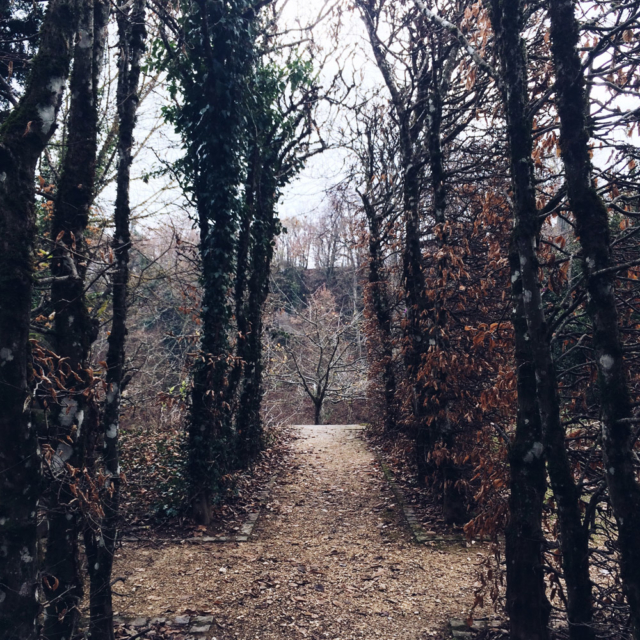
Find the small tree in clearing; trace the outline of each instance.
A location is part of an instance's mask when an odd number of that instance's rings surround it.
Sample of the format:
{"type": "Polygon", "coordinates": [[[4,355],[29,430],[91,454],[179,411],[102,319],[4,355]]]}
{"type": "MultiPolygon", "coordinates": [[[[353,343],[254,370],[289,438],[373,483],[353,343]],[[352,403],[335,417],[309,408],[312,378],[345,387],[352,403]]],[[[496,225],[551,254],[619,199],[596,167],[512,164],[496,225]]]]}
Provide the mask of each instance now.
{"type": "Polygon", "coordinates": [[[360,328],[363,316],[358,313],[346,317],[337,310],[334,295],[323,285],[311,297],[307,306],[300,311],[279,319],[281,338],[272,351],[272,374],[278,382],[296,387],[310,398],[314,407],[314,424],[322,424],[322,410],[326,402],[337,403],[365,398],[367,381],[364,350],[360,328]]]}

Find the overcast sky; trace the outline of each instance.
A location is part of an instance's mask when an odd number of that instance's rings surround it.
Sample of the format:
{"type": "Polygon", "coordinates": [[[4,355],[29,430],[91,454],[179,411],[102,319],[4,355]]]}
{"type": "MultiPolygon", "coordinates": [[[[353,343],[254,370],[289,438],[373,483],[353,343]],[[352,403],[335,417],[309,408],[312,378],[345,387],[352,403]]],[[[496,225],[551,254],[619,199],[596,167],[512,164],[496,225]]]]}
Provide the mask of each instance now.
{"type": "MultiPolygon", "coordinates": [[[[138,124],[135,134],[137,155],[133,166],[131,196],[134,212],[138,217],[136,227],[153,227],[173,220],[182,225],[186,219],[185,202],[178,187],[167,176],[153,177],[148,175],[164,164],[176,160],[181,154],[179,139],[170,126],[163,122],[161,110],[168,97],[161,82],[141,104],[138,115],[138,124]]],[[[368,60],[365,50],[363,26],[357,14],[348,10],[341,14],[341,28],[337,40],[334,32],[336,12],[327,12],[327,8],[336,7],[341,0],[332,0],[326,3],[315,0],[286,0],[282,3],[282,25],[291,30],[287,37],[294,40],[307,35],[298,28],[317,23],[313,30],[313,36],[320,49],[318,57],[324,60],[321,79],[327,83],[335,73],[340,60],[348,75],[357,74],[359,84],[371,85],[378,81],[377,70],[368,60]],[[317,22],[318,16],[326,14],[325,18],[317,22]]],[[[279,207],[280,218],[315,216],[322,209],[326,191],[344,177],[347,153],[340,149],[331,149],[310,159],[301,173],[284,191],[279,207]]],[[[96,201],[106,215],[110,216],[115,196],[115,184],[110,184],[96,201]]]]}
{"type": "MultiPolygon", "coordinates": [[[[327,84],[341,64],[347,77],[357,82],[359,91],[371,89],[382,84],[378,70],[371,60],[364,27],[359,16],[345,0],[278,0],[282,11],[282,27],[289,30],[286,37],[292,40],[304,39],[309,36],[302,27],[314,23],[313,37],[319,48],[318,59],[323,61],[320,79],[327,84]],[[341,5],[345,9],[340,15],[341,28],[336,38],[335,26],[337,21],[336,7],[341,5]],[[319,14],[327,16],[318,22],[319,14]]],[[[180,189],[165,176],[143,179],[146,174],[161,167],[163,162],[172,162],[181,155],[180,142],[170,126],[163,123],[160,109],[168,99],[161,83],[141,104],[136,132],[137,156],[134,163],[131,196],[135,214],[148,216],[145,221],[138,221],[137,225],[152,226],[165,223],[171,219],[184,224],[186,215],[180,189]]],[[[310,159],[301,174],[284,191],[279,210],[280,218],[316,216],[324,206],[326,192],[344,177],[348,153],[341,149],[332,149],[310,159]]],[[[111,184],[97,201],[106,215],[111,216],[116,189],[111,184]]],[[[637,108],[638,100],[626,99],[620,103],[624,110],[637,108]]],[[[596,149],[594,159],[596,163],[606,160],[596,149]]],[[[337,141],[328,131],[324,131],[330,142],[337,141]]]]}

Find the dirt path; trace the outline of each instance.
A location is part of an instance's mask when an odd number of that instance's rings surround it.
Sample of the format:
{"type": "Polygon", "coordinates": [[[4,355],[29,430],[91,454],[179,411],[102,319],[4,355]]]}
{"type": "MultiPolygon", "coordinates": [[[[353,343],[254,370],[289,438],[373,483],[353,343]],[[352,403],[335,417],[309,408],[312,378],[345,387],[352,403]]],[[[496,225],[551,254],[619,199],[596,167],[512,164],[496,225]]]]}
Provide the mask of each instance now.
{"type": "Polygon", "coordinates": [[[401,514],[372,454],[368,451],[358,431],[346,426],[300,427],[293,464],[274,487],[269,506],[261,518],[251,542],[238,544],[166,545],[154,549],[128,543],[118,552],[114,576],[128,576],[124,584],[116,586],[115,609],[122,615],[174,617],[178,615],[213,615],[216,620],[207,636],[221,640],[268,640],[302,638],[341,640],[379,637],[418,640],[444,637],[447,620],[465,613],[473,600],[472,589],[481,548],[418,546],[412,541],[401,514]]]}

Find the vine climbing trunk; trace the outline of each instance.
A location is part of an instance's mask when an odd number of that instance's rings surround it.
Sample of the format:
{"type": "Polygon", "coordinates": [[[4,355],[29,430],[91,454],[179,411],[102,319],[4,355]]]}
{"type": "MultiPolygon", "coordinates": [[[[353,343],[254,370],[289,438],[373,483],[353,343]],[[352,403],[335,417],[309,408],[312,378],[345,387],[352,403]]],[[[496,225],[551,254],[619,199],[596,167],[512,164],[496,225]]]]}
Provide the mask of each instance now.
{"type": "MultiPolygon", "coordinates": [[[[254,222],[256,205],[256,189],[260,174],[259,167],[254,154],[249,163],[248,177],[245,183],[244,205],[240,215],[239,231],[236,246],[235,275],[234,292],[236,331],[237,339],[236,348],[237,358],[230,371],[229,379],[228,396],[233,400],[232,413],[237,413],[240,409],[238,388],[241,384],[249,364],[247,360],[249,356],[248,345],[249,336],[251,329],[247,315],[249,308],[248,299],[248,283],[251,273],[250,268],[252,244],[252,227],[254,222]]],[[[243,423],[237,421],[238,442],[238,454],[243,447],[246,434],[243,423]]]]}
{"type": "Polygon", "coordinates": [[[127,290],[129,278],[129,257],[131,245],[130,220],[131,213],[129,194],[136,114],[139,102],[139,84],[146,37],[145,20],[146,0],[135,0],[131,3],[121,3],[116,7],[119,39],[118,82],[117,87],[118,139],[117,144],[118,162],[114,219],[114,233],[112,243],[115,261],[112,279],[112,319],[106,358],[106,395],[100,418],[104,438],[103,463],[105,480],[101,492],[102,520],[95,526],[87,525],[84,534],[87,563],[90,580],[90,617],[89,630],[92,640],[114,640],[111,580],[113,562],[117,539],[121,475],[118,452],[118,431],[122,386],[125,370],[125,353],[127,329],[127,290]]]}
{"type": "Polygon", "coordinates": [[[628,379],[623,353],[615,295],[615,267],[611,248],[608,211],[593,182],[589,143],[589,104],[587,100],[583,65],[579,54],[580,29],[571,0],[551,0],[548,7],[551,24],[551,42],[556,78],[556,102],[560,123],[560,147],[565,173],[569,203],[576,221],[576,231],[581,247],[589,297],[587,308],[593,327],[593,348],[599,376],[604,463],[611,502],[619,531],[620,567],[624,591],[631,610],[634,638],[640,640],[640,488],[635,476],[630,421],[632,413],[628,379]]]}
{"type": "Polygon", "coordinates": [[[79,10],[78,37],[75,47],[71,79],[67,145],[54,203],[51,234],[55,242],[53,251],[51,301],[55,314],[53,344],[56,354],[65,361],[74,376],[69,376],[71,390],[58,393],[58,404],[53,406],[49,430],[53,448],[64,446],[64,460],[74,470],[71,474],[65,464],[52,465],[53,477],[48,496],[49,527],[44,568],[45,575],[44,590],[48,602],[43,631],[48,640],[60,640],[74,636],[79,615],[79,604],[83,595],[83,583],[78,552],[81,515],[77,510],[77,498],[74,492],[75,470],[82,470],[85,463],[85,447],[87,432],[96,428],[91,418],[96,415],[90,390],[92,377],[88,361],[91,346],[97,335],[97,329],[88,312],[85,294],[85,279],[87,264],[87,247],[84,237],[93,200],[96,165],[98,115],[98,84],[103,61],[109,5],[105,0],[83,2],[79,10]]]}
{"type": "Polygon", "coordinates": [[[258,49],[247,91],[251,97],[248,106],[244,151],[246,162],[239,241],[237,249],[235,298],[238,333],[237,358],[242,364],[242,376],[240,380],[237,407],[235,411],[236,453],[239,464],[246,467],[263,447],[263,427],[261,413],[263,364],[262,356],[263,310],[268,294],[275,239],[281,229],[276,207],[282,187],[289,182],[302,166],[302,159],[308,152],[305,142],[313,131],[311,115],[317,96],[317,89],[310,74],[311,66],[304,58],[294,56],[285,67],[273,64],[263,50],[258,49]],[[286,104],[282,99],[289,90],[293,91],[286,104]]]}
{"type": "Polygon", "coordinates": [[[211,520],[211,498],[221,487],[224,475],[237,466],[235,428],[232,420],[235,390],[232,346],[229,339],[234,306],[228,293],[233,290],[237,263],[238,236],[242,210],[239,190],[243,180],[243,155],[247,84],[255,54],[256,7],[246,0],[221,3],[199,0],[188,6],[184,35],[188,52],[180,72],[186,106],[177,120],[187,145],[187,170],[192,183],[199,216],[203,295],[201,316],[202,324],[201,352],[194,365],[189,422],[188,471],[190,501],[194,518],[205,525],[211,520]]]}
{"type": "Polygon", "coordinates": [[[34,183],[36,164],[54,132],[63,91],[68,75],[77,20],[75,0],[50,0],[40,34],[39,51],[31,66],[31,71],[23,97],[0,128],[0,530],[0,621],[0,637],[8,639],[30,640],[36,637],[36,621],[40,607],[36,595],[38,576],[37,545],[37,513],[40,490],[39,451],[36,429],[32,424],[29,408],[31,403],[29,334],[33,272],[32,255],[36,230],[35,190],[34,183]]]}
{"type": "Polygon", "coordinates": [[[268,154],[261,153],[258,141],[254,141],[251,156],[253,163],[247,182],[251,189],[251,196],[246,204],[253,209],[251,235],[250,274],[248,280],[245,316],[247,333],[243,343],[242,358],[244,362],[243,378],[237,417],[238,447],[238,458],[245,467],[255,456],[262,446],[262,422],[260,414],[263,369],[262,354],[263,310],[269,291],[269,282],[273,252],[273,242],[279,230],[279,224],[275,209],[276,203],[274,196],[276,190],[275,177],[278,167],[267,161],[268,154]]]}
{"type": "Polygon", "coordinates": [[[522,0],[491,0],[491,16],[501,67],[509,148],[515,222],[512,238],[512,246],[519,256],[519,263],[512,262],[512,281],[521,280],[523,305],[527,324],[527,335],[531,356],[534,361],[537,396],[549,476],[557,504],[563,567],[567,590],[568,615],[571,640],[590,640],[595,637],[592,625],[592,600],[589,568],[588,529],[582,525],[579,490],[575,482],[566,449],[564,430],[561,423],[556,373],[551,351],[550,334],[545,317],[539,284],[539,268],[536,250],[540,225],[539,213],[536,206],[532,153],[533,149],[532,120],[528,107],[526,50],[521,35],[524,24],[522,0]]]}

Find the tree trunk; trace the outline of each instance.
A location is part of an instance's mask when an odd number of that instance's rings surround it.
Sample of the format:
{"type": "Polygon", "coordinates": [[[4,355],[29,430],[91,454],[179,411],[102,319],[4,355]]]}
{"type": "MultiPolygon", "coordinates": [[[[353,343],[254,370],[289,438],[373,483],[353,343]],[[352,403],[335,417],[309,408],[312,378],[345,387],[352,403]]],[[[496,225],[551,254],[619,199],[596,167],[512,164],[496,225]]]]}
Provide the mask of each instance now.
{"type": "Polygon", "coordinates": [[[41,29],[39,53],[34,60],[24,96],[0,129],[0,408],[0,549],[0,635],[4,638],[28,640],[35,637],[39,606],[36,596],[38,573],[37,550],[37,513],[40,490],[39,453],[36,429],[32,425],[30,411],[30,365],[29,333],[33,271],[32,254],[35,237],[34,177],[37,161],[53,133],[70,64],[72,43],[76,29],[75,0],[51,0],[41,29]]]}
{"type": "Polygon", "coordinates": [[[247,78],[253,59],[253,23],[255,16],[246,2],[237,1],[225,3],[197,2],[189,19],[193,28],[187,35],[190,67],[182,87],[191,87],[193,73],[202,73],[202,86],[190,94],[190,110],[196,103],[202,105],[197,125],[187,127],[182,131],[187,143],[188,157],[200,224],[200,249],[203,285],[201,354],[194,365],[188,432],[188,471],[189,497],[195,519],[207,525],[210,515],[209,503],[214,492],[221,487],[223,476],[237,466],[236,432],[234,428],[230,379],[232,352],[229,338],[233,308],[228,292],[233,289],[238,245],[238,223],[241,215],[239,191],[243,173],[244,105],[247,78]]]}
{"type": "MultiPolygon", "coordinates": [[[[403,324],[403,356],[412,393],[412,410],[416,435],[416,457],[418,481],[423,484],[431,470],[429,459],[431,436],[429,426],[426,422],[425,404],[427,400],[427,376],[420,376],[423,355],[429,347],[423,331],[423,319],[426,303],[422,250],[420,244],[420,198],[423,155],[419,140],[426,111],[426,101],[418,105],[407,104],[404,94],[396,85],[391,67],[385,56],[385,50],[376,33],[374,5],[370,0],[358,0],[376,62],[389,91],[397,119],[402,172],[402,199],[404,230],[404,243],[402,249],[402,279],[405,302],[405,316],[403,324]],[[411,117],[414,109],[417,113],[411,117]]],[[[424,64],[424,72],[428,72],[428,66],[424,64]]]]}
{"type": "Polygon", "coordinates": [[[492,22],[501,63],[514,201],[515,224],[512,238],[513,250],[518,252],[519,262],[512,275],[512,280],[522,279],[522,296],[527,324],[527,334],[535,367],[537,394],[549,475],[557,504],[563,565],[567,590],[568,614],[571,640],[589,640],[593,639],[591,583],[589,573],[588,530],[582,526],[579,495],[566,450],[564,430],[561,424],[556,374],[551,352],[550,339],[541,299],[538,262],[536,251],[540,223],[535,198],[532,152],[532,121],[528,109],[526,52],[521,36],[523,25],[522,2],[510,0],[492,0],[492,22]]]}
{"type": "Polygon", "coordinates": [[[314,400],[314,425],[322,425],[322,417],[321,417],[323,402],[322,400],[314,400]]]}
{"type": "Polygon", "coordinates": [[[261,354],[262,302],[260,283],[255,281],[265,274],[267,279],[269,266],[260,261],[261,245],[265,239],[255,230],[265,231],[259,220],[261,199],[260,192],[263,163],[258,144],[254,144],[249,156],[250,162],[245,188],[244,210],[239,239],[235,290],[238,336],[237,355],[242,364],[242,377],[236,416],[237,450],[238,461],[243,466],[247,466],[260,447],[261,433],[260,408],[260,393],[261,371],[259,364],[261,354]],[[255,269],[266,269],[266,273],[257,274],[255,269]]]}
{"type": "Polygon", "coordinates": [[[367,194],[360,194],[368,224],[369,232],[368,242],[369,252],[368,274],[370,298],[376,321],[377,338],[380,343],[380,352],[379,356],[382,366],[382,375],[384,406],[384,426],[385,432],[389,433],[397,428],[398,415],[396,398],[397,384],[394,366],[392,328],[391,330],[391,311],[389,303],[388,290],[383,261],[381,231],[381,217],[376,211],[367,194]]]}
{"type": "Polygon", "coordinates": [[[640,640],[640,487],[635,478],[630,425],[628,421],[632,414],[628,381],[615,298],[615,273],[612,255],[607,210],[594,185],[589,150],[589,105],[586,98],[584,74],[578,48],[580,32],[571,0],[551,0],[549,4],[552,49],[556,76],[556,103],[560,120],[560,144],[569,201],[576,223],[576,233],[581,244],[589,298],[587,309],[593,325],[593,347],[597,366],[601,401],[604,465],[611,502],[619,530],[620,567],[624,591],[631,610],[635,639],[640,640]]]}
{"type": "Polygon", "coordinates": [[[90,582],[90,633],[92,640],[114,640],[111,577],[113,560],[117,539],[120,490],[120,470],[118,452],[118,433],[122,382],[124,375],[127,326],[127,291],[129,276],[129,255],[131,243],[129,190],[134,128],[139,100],[138,93],[141,61],[145,48],[145,14],[146,0],[134,0],[132,5],[121,4],[117,9],[120,55],[118,66],[117,102],[119,127],[118,136],[118,164],[114,218],[115,226],[112,243],[115,259],[115,267],[112,279],[112,320],[107,352],[106,395],[101,417],[104,440],[103,460],[106,479],[101,495],[104,514],[99,529],[87,525],[84,536],[90,582]]]}
{"type": "Polygon", "coordinates": [[[262,352],[263,309],[269,292],[269,282],[273,252],[273,242],[279,228],[275,208],[276,203],[271,194],[275,192],[274,178],[277,172],[256,150],[256,161],[263,167],[253,181],[255,189],[254,204],[255,211],[252,232],[252,249],[246,313],[247,331],[243,354],[245,365],[244,377],[237,418],[239,445],[239,459],[245,466],[258,453],[262,445],[262,422],[260,412],[262,396],[262,377],[263,373],[262,352]]]}
{"type": "MultiPolygon", "coordinates": [[[[234,224],[232,212],[222,207],[216,213],[215,225],[207,225],[201,244],[203,290],[201,355],[194,366],[189,423],[189,453],[188,468],[190,491],[190,500],[193,507],[193,517],[202,524],[209,524],[211,516],[209,506],[214,489],[225,469],[231,469],[235,464],[235,441],[231,422],[232,416],[228,393],[230,366],[229,362],[230,348],[228,337],[229,323],[231,315],[228,297],[233,266],[234,238],[234,224]]],[[[199,202],[197,207],[204,209],[207,205],[199,202]]]]}
{"type": "MultiPolygon", "coordinates": [[[[443,100],[448,90],[450,78],[457,59],[457,46],[451,45],[442,65],[434,65],[431,81],[428,85],[426,128],[429,155],[430,179],[433,202],[432,213],[435,226],[434,231],[440,250],[436,259],[436,277],[433,301],[430,305],[430,325],[428,335],[428,349],[438,349],[446,354],[449,350],[448,335],[448,314],[443,301],[445,274],[447,267],[447,255],[448,233],[446,222],[447,188],[442,139],[443,100]]],[[[420,457],[427,460],[439,440],[452,454],[455,448],[455,437],[447,413],[448,398],[446,393],[447,369],[440,366],[431,368],[430,377],[437,379],[437,385],[432,385],[429,389],[426,411],[429,423],[424,429],[425,450],[420,457]]],[[[465,524],[469,518],[466,498],[458,482],[463,476],[463,469],[454,463],[450,454],[440,462],[437,470],[443,482],[443,517],[448,524],[465,524]]]]}
{"type": "MultiPolygon", "coordinates": [[[[507,582],[506,605],[510,621],[510,632],[512,640],[549,640],[548,624],[551,606],[546,596],[543,566],[543,550],[542,511],[546,488],[546,476],[542,429],[536,393],[535,369],[528,336],[523,297],[522,280],[517,277],[512,279],[513,321],[515,340],[515,363],[517,375],[518,410],[515,437],[509,451],[510,485],[509,518],[505,531],[505,551],[507,570],[507,582]]],[[[513,246],[510,252],[511,273],[516,274],[520,269],[520,259],[517,250],[513,246]]]]}
{"type": "MultiPolygon", "coordinates": [[[[250,266],[252,243],[252,227],[255,217],[257,184],[260,178],[260,163],[255,151],[249,160],[248,177],[245,183],[245,191],[236,249],[234,297],[235,307],[236,333],[237,337],[236,350],[237,359],[231,369],[229,377],[228,395],[232,400],[232,413],[235,414],[241,409],[241,405],[237,404],[239,397],[238,389],[243,379],[251,366],[246,360],[249,355],[247,342],[249,338],[250,328],[248,316],[249,311],[248,290],[248,283],[251,271],[250,266]]],[[[237,444],[238,452],[242,449],[245,436],[244,425],[240,422],[236,421],[238,440],[237,444]]]]}
{"type": "Polygon", "coordinates": [[[427,400],[426,377],[420,375],[423,352],[428,348],[428,341],[423,331],[423,319],[425,284],[420,243],[419,219],[418,208],[420,188],[418,171],[413,157],[404,159],[404,191],[403,195],[404,205],[404,243],[402,261],[402,279],[405,299],[406,315],[403,329],[404,353],[404,360],[413,395],[412,409],[416,432],[416,457],[418,481],[423,485],[432,469],[429,459],[431,448],[431,430],[425,422],[425,404],[427,400]]]}
{"type": "MultiPolygon", "coordinates": [[[[70,444],[73,450],[67,461],[74,469],[83,469],[84,463],[86,432],[95,428],[88,418],[96,413],[87,409],[88,399],[82,392],[92,384],[87,371],[89,350],[98,333],[88,313],[84,291],[86,268],[86,245],[84,237],[92,201],[96,166],[98,106],[98,82],[103,59],[109,3],[105,1],[83,3],[79,12],[78,37],[75,48],[73,70],[70,83],[70,105],[67,144],[53,212],[52,236],[56,241],[53,253],[52,273],[55,278],[51,292],[52,304],[55,312],[54,347],[57,355],[64,359],[78,377],[72,384],[74,391],[68,395],[59,394],[60,404],[54,406],[51,417],[53,448],[58,441],[70,444]]],[[[74,636],[79,614],[78,606],[83,596],[82,577],[78,555],[78,538],[80,531],[80,515],[74,506],[77,500],[70,486],[77,481],[62,468],[50,487],[48,504],[49,528],[44,569],[47,579],[44,584],[45,596],[51,604],[47,607],[44,625],[44,634],[48,640],[70,639],[74,636]]]]}
{"type": "Polygon", "coordinates": [[[388,300],[386,281],[383,274],[382,262],[379,237],[374,236],[378,224],[370,222],[369,247],[370,260],[369,265],[369,280],[371,288],[371,297],[378,327],[378,336],[381,346],[381,351],[383,392],[385,404],[384,411],[384,428],[388,434],[397,428],[398,419],[397,395],[397,383],[394,364],[393,343],[391,328],[391,313],[388,300]]]}

